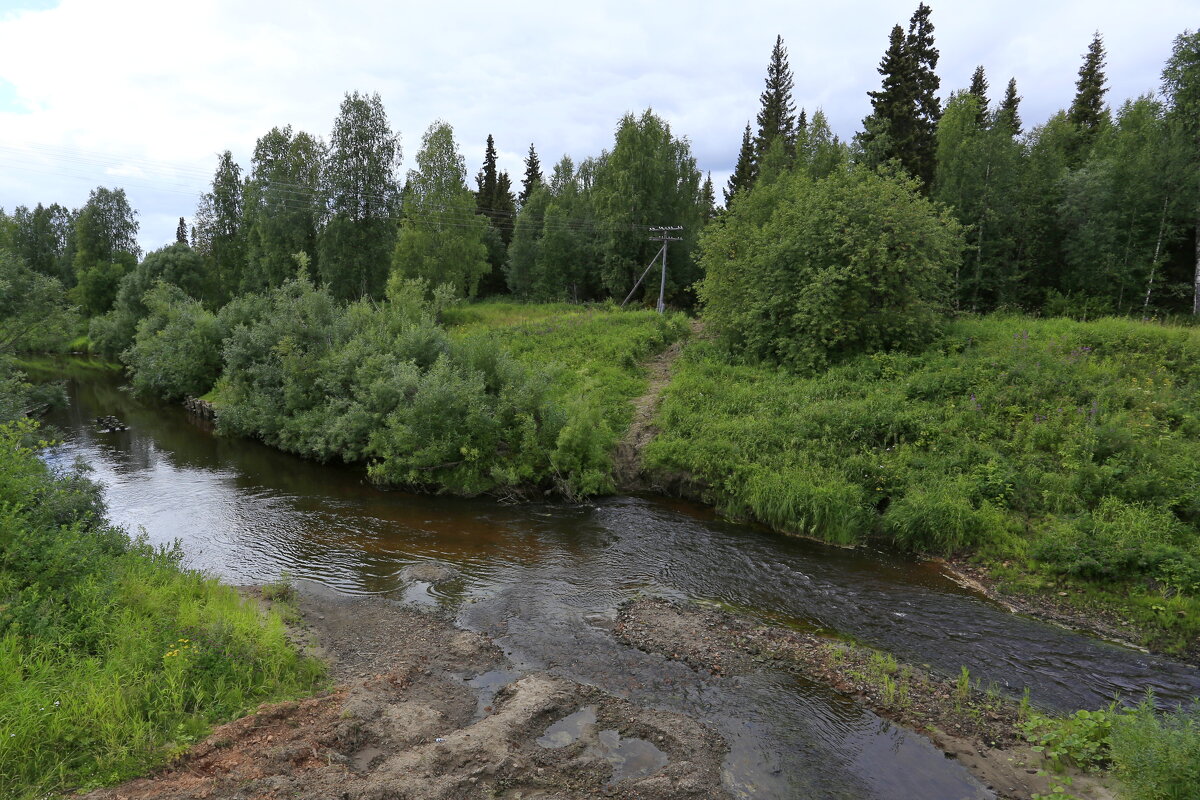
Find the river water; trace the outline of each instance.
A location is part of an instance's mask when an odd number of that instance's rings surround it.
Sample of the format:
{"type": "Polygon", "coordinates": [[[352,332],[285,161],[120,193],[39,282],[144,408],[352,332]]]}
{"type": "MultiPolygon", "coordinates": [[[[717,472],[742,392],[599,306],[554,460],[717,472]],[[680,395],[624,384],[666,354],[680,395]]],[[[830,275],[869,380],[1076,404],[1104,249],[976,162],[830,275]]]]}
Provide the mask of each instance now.
{"type": "Polygon", "coordinates": [[[1137,697],[1152,688],[1161,701],[1182,701],[1200,694],[1198,670],[1011,614],[949,581],[936,566],[884,551],[840,549],[719,520],[701,506],[622,496],[578,505],[555,503],[506,506],[482,500],[417,496],[372,488],[358,469],[310,463],[250,441],[220,437],[183,410],[131,397],[115,375],[92,372],[69,380],[70,406],[49,418],[65,439],[47,457],[60,467],[82,459],[102,484],[112,520],[160,545],[179,540],[187,563],[234,583],[261,583],[283,573],[342,594],[380,595],[413,603],[439,605],[454,613],[463,627],[491,634],[519,670],[543,669],[648,705],[677,710],[712,722],[731,743],[723,777],[734,796],[764,798],[804,797],[953,800],[994,796],[922,738],[865,711],[824,688],[779,672],[739,678],[701,677],[682,665],[619,644],[608,631],[619,603],[640,593],[727,604],[775,622],[847,635],[951,675],[966,665],[974,678],[1016,695],[1029,686],[1034,704],[1057,710],[1100,707],[1118,694],[1137,697]],[[461,579],[435,587],[402,579],[404,566],[427,561],[447,562],[461,572],[461,579]],[[113,414],[130,426],[124,433],[100,433],[93,420],[113,414]]]}

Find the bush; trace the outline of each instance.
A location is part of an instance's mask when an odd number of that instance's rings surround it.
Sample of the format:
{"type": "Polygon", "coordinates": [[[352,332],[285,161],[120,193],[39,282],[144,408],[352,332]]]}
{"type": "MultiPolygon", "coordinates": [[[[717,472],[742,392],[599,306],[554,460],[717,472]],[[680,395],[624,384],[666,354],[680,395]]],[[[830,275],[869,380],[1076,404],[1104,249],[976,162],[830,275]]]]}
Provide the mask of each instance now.
{"type": "Polygon", "coordinates": [[[700,259],[707,275],[698,287],[706,316],[736,351],[806,373],[855,353],[898,347],[915,349],[935,339],[941,330],[949,277],[959,263],[964,245],[961,228],[951,215],[921,196],[918,181],[852,167],[816,181],[799,172],[756,188],[703,234],[700,259]]]}
{"type": "Polygon", "coordinates": [[[135,390],[153,394],[168,400],[177,400],[189,395],[198,396],[205,394],[214,384],[220,372],[220,341],[217,317],[173,284],[158,283],[144,296],[148,314],[137,324],[137,333],[132,346],[122,354],[122,360],[128,364],[135,390]]]}

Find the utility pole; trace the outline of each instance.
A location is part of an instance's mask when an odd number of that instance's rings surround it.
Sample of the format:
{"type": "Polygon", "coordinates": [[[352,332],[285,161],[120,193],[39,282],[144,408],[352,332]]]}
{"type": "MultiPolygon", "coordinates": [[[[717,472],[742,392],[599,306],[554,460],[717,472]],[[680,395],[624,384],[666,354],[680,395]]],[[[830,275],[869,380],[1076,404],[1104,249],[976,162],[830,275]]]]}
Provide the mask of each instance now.
{"type": "Polygon", "coordinates": [[[662,314],[665,310],[665,285],[667,266],[667,257],[668,241],[681,241],[682,237],[668,235],[672,232],[683,231],[683,226],[654,226],[649,230],[658,234],[650,237],[650,241],[661,241],[662,245],[660,250],[662,257],[662,266],[659,298],[657,307],[658,313],[662,314]]]}

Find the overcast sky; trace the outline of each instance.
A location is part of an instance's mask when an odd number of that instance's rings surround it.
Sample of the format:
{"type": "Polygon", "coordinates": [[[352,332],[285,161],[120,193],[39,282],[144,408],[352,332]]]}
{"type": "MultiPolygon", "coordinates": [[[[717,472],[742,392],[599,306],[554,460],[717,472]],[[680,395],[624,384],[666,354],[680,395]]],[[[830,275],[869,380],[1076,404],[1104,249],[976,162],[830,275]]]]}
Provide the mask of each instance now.
{"type": "MultiPolygon", "coordinates": [[[[823,107],[836,134],[851,138],[870,108],[866,92],[879,87],[878,65],[894,23],[907,24],[915,0],[833,2],[479,3],[311,2],[307,0],[173,3],[155,0],[0,0],[0,208],[56,202],[78,208],[95,185],[123,186],[139,216],[142,248],[149,250],[173,241],[178,216],[192,217],[199,193],[207,188],[219,152],[229,149],[245,168],[258,136],[285,123],[327,138],[345,91],[378,92],[404,145],[404,169],[411,167],[424,130],[438,117],[451,122],[472,176],[479,167],[487,134],[494,134],[502,165],[518,184],[527,147],[533,141],[546,171],[565,152],[578,160],[608,147],[621,114],[651,107],[691,142],[700,166],[722,187],[735,161],[743,126],[754,117],[775,35],[783,35],[795,77],[795,101],[810,112],[823,107]]],[[[1198,0],[1142,0],[1136,3],[1101,0],[932,0],[943,96],[966,85],[976,64],[985,66],[995,100],[1011,75],[1017,78],[1027,128],[1070,103],[1082,55],[1096,29],[1105,37],[1110,105],[1155,89],[1174,36],[1200,24],[1198,0]]]]}

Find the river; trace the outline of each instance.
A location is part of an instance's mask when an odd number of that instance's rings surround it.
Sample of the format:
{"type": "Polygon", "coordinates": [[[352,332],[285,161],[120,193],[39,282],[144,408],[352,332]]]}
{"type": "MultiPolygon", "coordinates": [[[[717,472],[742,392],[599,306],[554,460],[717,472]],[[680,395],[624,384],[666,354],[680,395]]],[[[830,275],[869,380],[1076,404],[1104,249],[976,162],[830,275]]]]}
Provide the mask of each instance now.
{"type": "Polygon", "coordinates": [[[556,502],[508,506],[485,500],[420,496],[374,489],[357,468],[313,464],[250,441],[221,437],[182,409],[134,398],[115,375],[88,371],[69,380],[70,406],[49,417],[64,439],[47,457],[59,467],[83,460],[102,486],[112,520],[158,544],[181,543],[186,563],[237,584],[266,582],[285,572],[311,586],[353,595],[368,594],[443,607],[468,629],[489,633],[520,670],[546,670],[645,704],[680,711],[713,723],[731,744],[723,779],[737,797],[925,798],[929,800],[992,797],[991,793],[925,741],[819,686],[782,673],[736,678],[701,677],[683,666],[617,643],[609,631],[618,604],[640,593],[723,604],[782,624],[846,635],[951,675],[966,665],[973,677],[1017,696],[1028,686],[1035,704],[1053,710],[1100,707],[1117,694],[1138,697],[1151,688],[1165,702],[1200,696],[1200,674],[1189,666],[1104,642],[1008,612],[947,579],[935,565],[877,549],[845,550],[720,520],[704,507],[652,498],[616,497],[575,505],[556,502]],[[403,580],[403,567],[426,561],[450,563],[463,577],[437,587],[403,580]],[[93,420],[112,414],[130,426],[126,432],[100,433],[93,420]]]}

